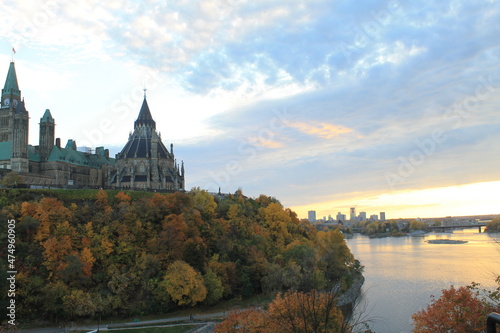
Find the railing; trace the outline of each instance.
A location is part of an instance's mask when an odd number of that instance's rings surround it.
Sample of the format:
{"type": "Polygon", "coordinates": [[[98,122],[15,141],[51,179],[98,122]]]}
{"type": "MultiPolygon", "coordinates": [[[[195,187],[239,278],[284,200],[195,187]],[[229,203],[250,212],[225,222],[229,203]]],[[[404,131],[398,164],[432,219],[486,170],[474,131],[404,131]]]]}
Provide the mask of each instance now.
{"type": "Polygon", "coordinates": [[[500,324],[500,314],[498,313],[494,313],[494,312],[490,314],[489,314],[487,318],[487,333],[496,333],[496,325],[499,324],[500,324]]]}

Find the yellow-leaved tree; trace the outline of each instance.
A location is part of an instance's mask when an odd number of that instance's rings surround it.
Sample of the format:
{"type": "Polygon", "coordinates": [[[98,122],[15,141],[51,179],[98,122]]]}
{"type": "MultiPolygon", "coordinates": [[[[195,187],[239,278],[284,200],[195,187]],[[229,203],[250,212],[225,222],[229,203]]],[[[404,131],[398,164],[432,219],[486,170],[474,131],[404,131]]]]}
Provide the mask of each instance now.
{"type": "Polygon", "coordinates": [[[168,267],[164,280],[161,284],[165,289],[174,302],[181,306],[188,305],[194,306],[196,304],[205,300],[207,292],[202,275],[184,261],[177,260],[168,267]]]}

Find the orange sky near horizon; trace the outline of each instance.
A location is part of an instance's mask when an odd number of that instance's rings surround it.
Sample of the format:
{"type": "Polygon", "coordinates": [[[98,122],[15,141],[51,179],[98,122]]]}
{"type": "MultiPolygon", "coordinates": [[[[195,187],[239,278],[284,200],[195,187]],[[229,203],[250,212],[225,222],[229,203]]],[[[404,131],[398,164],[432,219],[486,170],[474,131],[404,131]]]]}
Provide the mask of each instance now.
{"type": "Polygon", "coordinates": [[[437,217],[500,214],[500,181],[490,181],[457,186],[440,187],[417,190],[398,191],[391,193],[382,193],[377,195],[352,197],[348,199],[334,200],[300,206],[290,207],[297,213],[300,218],[307,218],[308,210],[315,210],[317,219],[330,215],[335,219],[338,212],[345,214],[349,219],[349,207],[356,207],[356,213],[366,212],[368,217],[373,214],[386,213],[386,219],[403,218],[428,218],[437,217]]]}

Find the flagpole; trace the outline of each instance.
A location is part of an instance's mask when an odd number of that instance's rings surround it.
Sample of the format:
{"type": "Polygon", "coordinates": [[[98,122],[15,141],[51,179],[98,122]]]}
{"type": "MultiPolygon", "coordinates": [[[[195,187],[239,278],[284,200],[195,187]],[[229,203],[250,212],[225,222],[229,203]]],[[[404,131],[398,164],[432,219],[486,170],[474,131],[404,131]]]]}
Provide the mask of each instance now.
{"type": "Polygon", "coordinates": [[[12,57],[11,62],[14,62],[14,56],[16,52],[14,47],[12,47],[12,57]]]}

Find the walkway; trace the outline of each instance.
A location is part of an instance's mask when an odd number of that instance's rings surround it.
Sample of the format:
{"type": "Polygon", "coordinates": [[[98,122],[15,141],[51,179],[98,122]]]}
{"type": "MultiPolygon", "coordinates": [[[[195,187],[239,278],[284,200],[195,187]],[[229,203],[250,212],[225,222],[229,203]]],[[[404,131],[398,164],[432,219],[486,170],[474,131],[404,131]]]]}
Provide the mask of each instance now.
{"type": "MultiPolygon", "coordinates": [[[[182,324],[203,324],[203,325],[212,323],[205,320],[212,319],[223,318],[226,314],[226,312],[219,312],[217,313],[195,315],[192,319],[188,316],[176,317],[161,319],[122,323],[117,324],[115,323],[101,323],[99,327],[100,331],[108,331],[107,327],[112,328],[122,328],[144,326],[149,326],[165,324],[176,322],[185,322],[182,324]]],[[[16,332],[27,333],[64,333],[77,330],[80,331],[90,331],[98,329],[97,325],[90,325],[86,326],[75,326],[63,328],[52,327],[51,328],[24,329],[16,332]]],[[[206,330],[197,330],[193,332],[211,332],[206,330]]]]}

